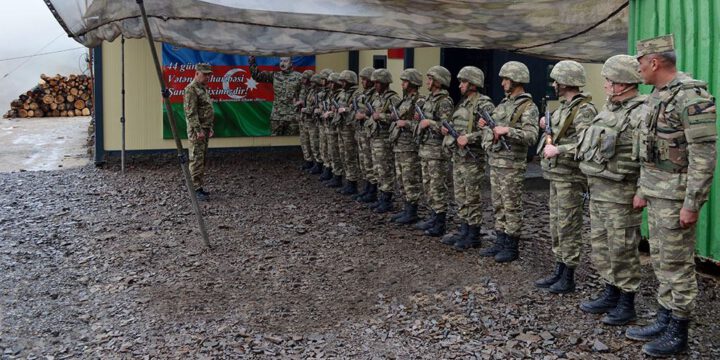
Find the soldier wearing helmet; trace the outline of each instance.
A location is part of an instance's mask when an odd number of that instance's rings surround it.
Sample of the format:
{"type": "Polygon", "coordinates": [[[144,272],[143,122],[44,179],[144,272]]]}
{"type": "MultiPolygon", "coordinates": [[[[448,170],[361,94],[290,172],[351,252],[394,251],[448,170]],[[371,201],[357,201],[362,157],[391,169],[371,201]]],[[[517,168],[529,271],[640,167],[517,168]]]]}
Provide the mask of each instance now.
{"type": "Polygon", "coordinates": [[[354,99],[355,112],[356,128],[356,137],[358,148],[360,171],[365,182],[364,189],[354,196],[352,199],[366,203],[373,203],[377,201],[377,178],[374,172],[372,161],[371,142],[371,137],[364,125],[369,117],[366,102],[371,102],[375,94],[374,84],[371,79],[372,73],[376,70],[371,67],[365,67],[359,72],[360,84],[363,90],[354,99]]]}
{"type": "Polygon", "coordinates": [[[271,124],[271,134],[274,136],[294,136],[299,134],[296,119],[296,110],[294,105],[298,98],[301,86],[302,78],[301,74],[293,70],[292,65],[291,57],[279,57],[279,63],[280,71],[259,71],[256,62],[255,56],[249,56],[248,60],[250,67],[251,76],[255,81],[273,84],[274,94],[274,98],[270,120],[271,124]]]}
{"type": "Polygon", "coordinates": [[[580,171],[578,162],[575,158],[578,135],[588,127],[597,113],[589,94],[581,92],[580,88],[586,85],[586,75],[584,67],[580,63],[570,60],[559,61],[553,68],[549,76],[553,79],[553,86],[560,101],[558,109],[554,111],[550,119],[541,118],[540,127],[545,129],[545,121],[551,121],[552,136],[546,134],[547,138],[539,143],[538,153],[543,155],[541,163],[545,179],[550,181],[549,210],[549,224],[555,263],[554,270],[551,274],[536,281],[535,287],[547,289],[552,293],[567,293],[575,290],[574,272],[580,261],[581,248],[583,243],[582,234],[584,199],[580,194],[586,193],[587,185],[586,176],[580,171]]]}
{"type": "Polygon", "coordinates": [[[634,299],[640,283],[640,262],[638,254],[642,216],[641,211],[633,209],[632,201],[637,189],[637,182],[640,175],[640,164],[633,156],[633,133],[643,119],[643,104],[648,96],[638,94],[638,85],[641,81],[638,71],[638,61],[630,55],[617,55],[608,59],[603,66],[601,74],[605,79],[604,87],[608,100],[601,112],[593,119],[589,127],[580,134],[576,157],[579,161],[579,168],[586,176],[591,195],[590,202],[592,261],[606,288],[598,297],[581,303],[580,310],[595,314],[606,314],[601,321],[609,325],[624,325],[636,318],[634,299]]]}
{"type": "Polygon", "coordinates": [[[306,114],[302,111],[305,106],[307,99],[311,92],[312,86],[311,79],[315,72],[311,70],[305,70],[302,74],[302,79],[301,88],[295,105],[298,112],[297,116],[298,120],[300,141],[304,162],[304,163],[300,170],[308,170],[312,168],[314,164],[314,160],[311,148],[310,139],[310,126],[306,114]]]}
{"type": "Polygon", "coordinates": [[[327,187],[334,188],[342,186],[342,178],[344,174],[344,165],[340,151],[338,138],[339,134],[337,118],[337,114],[338,106],[336,105],[339,97],[343,90],[340,81],[340,73],[333,72],[329,77],[330,83],[330,91],[326,102],[327,106],[325,113],[323,114],[327,132],[326,131],[328,155],[330,159],[331,176],[329,178],[325,177],[327,181],[324,183],[327,187]]]}
{"type": "Polygon", "coordinates": [[[366,123],[371,137],[371,150],[373,167],[377,178],[378,200],[371,207],[375,213],[384,213],[392,210],[393,206],[392,199],[395,182],[394,158],[392,150],[392,145],[388,138],[392,112],[391,107],[401,101],[397,93],[388,87],[393,81],[391,74],[387,69],[376,69],[371,76],[375,89],[375,95],[372,100],[372,107],[374,111],[366,123]]]}
{"type": "Polygon", "coordinates": [[[391,221],[401,224],[410,224],[416,222],[418,218],[417,213],[418,203],[422,193],[422,183],[420,159],[418,153],[418,147],[412,135],[417,123],[413,118],[415,111],[415,106],[419,97],[419,88],[422,84],[422,74],[413,67],[403,70],[400,76],[403,98],[396,106],[398,118],[393,118],[390,134],[390,140],[393,145],[395,163],[396,179],[400,186],[404,197],[404,210],[391,216],[391,221]]]}
{"type": "Polygon", "coordinates": [[[492,131],[487,126],[487,119],[480,118],[477,125],[484,128],[483,146],[488,154],[488,163],[490,167],[491,196],[494,210],[496,237],[493,246],[480,252],[481,256],[493,256],[496,262],[502,263],[516,260],[519,254],[518,245],[520,232],[522,225],[522,199],[524,175],[527,167],[527,159],[528,147],[535,144],[538,136],[538,108],[533,102],[531,95],[525,92],[524,85],[530,82],[529,70],[523,63],[511,61],[502,66],[499,73],[501,84],[506,96],[491,114],[497,125],[492,131]],[[505,143],[510,149],[505,148],[499,140],[501,136],[505,143]]]}
{"type": "Polygon", "coordinates": [[[357,84],[358,81],[356,72],[349,70],[343,70],[340,74],[339,80],[341,91],[337,100],[338,105],[336,122],[338,129],[338,142],[342,161],[345,172],[345,186],[338,190],[339,193],[346,195],[352,195],[357,193],[357,182],[360,177],[360,171],[358,161],[358,148],[355,131],[356,125],[352,108],[352,100],[360,94],[357,84]]]}
{"type": "Polygon", "coordinates": [[[318,100],[316,105],[315,112],[318,120],[317,122],[319,130],[319,144],[322,163],[322,168],[319,176],[320,181],[326,181],[332,179],[332,161],[329,150],[328,143],[328,130],[327,117],[329,108],[329,104],[331,97],[333,82],[331,76],[334,72],[330,69],[322,69],[321,73],[325,78],[323,85],[317,96],[318,100]]]}
{"type": "Polygon", "coordinates": [[[415,135],[420,143],[419,150],[424,193],[432,211],[430,215],[415,225],[416,229],[424,230],[425,235],[437,237],[441,236],[445,233],[446,223],[446,215],[448,203],[448,189],[447,185],[448,157],[442,147],[443,136],[441,131],[442,121],[450,121],[453,110],[453,103],[447,90],[450,85],[451,74],[445,67],[435,65],[426,72],[426,86],[430,93],[423,100],[422,111],[425,118],[421,119],[417,112],[414,117],[419,121],[415,135]]]}
{"type": "Polygon", "coordinates": [[[311,89],[308,91],[304,105],[301,111],[306,118],[305,124],[308,129],[308,134],[312,156],[313,166],[306,171],[311,174],[319,174],[322,169],[322,160],[320,154],[320,149],[319,128],[317,118],[314,112],[317,105],[318,94],[324,84],[323,75],[318,72],[310,77],[311,89]]]}
{"type": "Polygon", "coordinates": [[[457,231],[444,237],[441,242],[461,251],[480,246],[479,233],[482,220],[482,208],[481,204],[482,190],[485,174],[485,153],[479,144],[483,132],[477,127],[476,120],[481,109],[491,113],[494,109],[491,99],[487,96],[479,93],[479,89],[484,88],[484,74],[479,68],[472,66],[465,66],[458,72],[459,87],[462,97],[455,109],[450,123],[460,135],[456,141],[444,126],[441,130],[445,137],[443,144],[452,155],[454,188],[454,196],[458,209],[457,213],[461,224],[457,231]]]}

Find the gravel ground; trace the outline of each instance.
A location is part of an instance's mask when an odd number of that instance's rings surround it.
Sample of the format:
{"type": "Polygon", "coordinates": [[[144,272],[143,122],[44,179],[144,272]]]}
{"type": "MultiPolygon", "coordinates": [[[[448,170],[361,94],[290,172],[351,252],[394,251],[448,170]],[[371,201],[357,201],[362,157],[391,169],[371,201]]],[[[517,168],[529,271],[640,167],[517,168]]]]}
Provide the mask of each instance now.
{"type": "MultiPolygon", "coordinates": [[[[579,310],[578,303],[602,290],[585,251],[583,263],[578,270],[578,292],[560,297],[535,289],[531,282],[545,273],[552,262],[547,224],[547,191],[528,191],[524,198],[526,222],[520,260],[503,266],[478,256],[477,250],[459,253],[409,228],[396,226],[297,170],[301,160],[294,154],[216,154],[210,158],[208,184],[212,199],[202,205],[214,249],[204,250],[177,165],[167,159],[133,159],[123,176],[114,162],[102,170],[91,166],[68,170],[0,174],[0,265],[0,353],[3,358],[53,359],[78,358],[359,358],[438,359],[442,358],[641,359],[640,344],[624,339],[622,328],[609,327],[579,310]]],[[[691,348],[688,358],[720,358],[720,281],[712,276],[701,275],[697,314],[691,326],[691,348]]],[[[643,286],[638,297],[641,324],[653,318],[655,281],[647,258],[643,258],[643,286]]],[[[491,209],[486,195],[484,220],[491,225],[491,209]]]]}

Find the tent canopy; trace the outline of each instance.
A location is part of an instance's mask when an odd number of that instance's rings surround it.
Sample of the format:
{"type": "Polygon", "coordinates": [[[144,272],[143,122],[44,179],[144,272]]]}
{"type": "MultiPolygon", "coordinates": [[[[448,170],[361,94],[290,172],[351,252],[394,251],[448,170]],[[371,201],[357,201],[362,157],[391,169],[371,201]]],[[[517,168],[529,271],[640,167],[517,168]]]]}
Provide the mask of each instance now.
{"type": "MultiPolygon", "coordinates": [[[[628,0],[578,0],[568,1],[546,0],[348,0],[258,1],[254,0],[144,0],[154,40],[189,48],[229,53],[262,55],[313,54],[352,50],[419,47],[447,47],[501,49],[547,57],[599,62],[613,55],[627,52],[628,0]]],[[[70,37],[87,47],[97,46],[103,41],[112,41],[122,34],[128,38],[140,38],[145,36],[139,8],[135,0],[44,0],[70,37]]]]}

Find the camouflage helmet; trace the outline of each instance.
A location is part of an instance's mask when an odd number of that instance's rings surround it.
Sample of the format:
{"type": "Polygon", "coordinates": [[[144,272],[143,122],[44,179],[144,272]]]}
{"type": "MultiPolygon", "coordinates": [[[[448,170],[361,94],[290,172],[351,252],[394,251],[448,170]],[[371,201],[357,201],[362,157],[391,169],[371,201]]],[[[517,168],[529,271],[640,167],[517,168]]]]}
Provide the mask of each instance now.
{"type": "Polygon", "coordinates": [[[370,80],[374,82],[389,84],[393,82],[391,73],[386,69],[382,68],[383,69],[376,69],[372,74],[370,80]]]}
{"type": "Polygon", "coordinates": [[[638,69],[639,69],[639,62],[635,57],[628,55],[616,55],[611,57],[605,62],[601,71],[601,75],[612,82],[630,84],[637,84],[642,82],[638,69]]]}
{"type": "Polygon", "coordinates": [[[370,67],[366,67],[362,69],[359,74],[359,77],[363,77],[367,79],[370,79],[372,75],[372,74],[375,70],[374,68],[370,67]]]}
{"type": "Polygon", "coordinates": [[[333,83],[337,83],[339,79],[340,74],[335,72],[332,72],[328,77],[328,81],[329,81],[333,83]]]}
{"type": "Polygon", "coordinates": [[[586,86],[586,73],[584,67],[578,62],[570,60],[563,60],[554,65],[550,74],[551,78],[561,85],[581,87],[586,86]]]}
{"type": "Polygon", "coordinates": [[[344,70],[340,73],[339,78],[339,80],[341,80],[345,81],[350,84],[357,84],[358,80],[357,76],[355,72],[350,70],[344,70]]]}
{"type": "Polygon", "coordinates": [[[324,78],[321,74],[315,74],[311,76],[310,80],[311,82],[316,84],[321,85],[324,78]]]}
{"type": "Polygon", "coordinates": [[[526,84],[530,82],[530,76],[529,71],[526,65],[520,62],[516,61],[509,61],[502,66],[499,72],[500,77],[509,79],[517,83],[526,84]]]}
{"type": "Polygon", "coordinates": [[[305,70],[302,74],[302,78],[305,79],[312,79],[310,78],[314,75],[314,71],[312,70],[305,70]]]}
{"type": "Polygon", "coordinates": [[[422,85],[422,74],[417,70],[413,68],[404,69],[400,76],[400,79],[403,80],[407,81],[411,84],[418,87],[422,85]]]}
{"type": "Polygon", "coordinates": [[[484,74],[481,69],[474,66],[464,66],[459,72],[457,76],[458,80],[464,80],[480,88],[484,87],[484,74]]]}
{"type": "Polygon", "coordinates": [[[451,73],[444,67],[438,65],[434,65],[428,70],[426,75],[431,77],[436,80],[440,81],[441,84],[445,87],[449,87],[451,80],[451,73]]]}
{"type": "Polygon", "coordinates": [[[322,74],[326,77],[328,77],[332,72],[333,74],[333,70],[328,68],[326,68],[320,71],[321,75],[322,74]]]}

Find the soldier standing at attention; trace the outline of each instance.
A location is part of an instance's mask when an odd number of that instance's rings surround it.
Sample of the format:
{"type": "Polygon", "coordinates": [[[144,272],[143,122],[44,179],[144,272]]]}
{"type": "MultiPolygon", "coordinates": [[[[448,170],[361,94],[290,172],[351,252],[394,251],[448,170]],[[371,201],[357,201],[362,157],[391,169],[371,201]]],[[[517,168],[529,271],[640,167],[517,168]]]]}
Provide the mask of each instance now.
{"type": "Polygon", "coordinates": [[[309,170],[313,165],[313,156],[311,148],[309,131],[310,133],[310,128],[308,124],[308,119],[302,111],[303,108],[307,102],[307,99],[311,92],[312,87],[311,78],[315,73],[311,70],[305,70],[302,74],[302,82],[297,102],[295,103],[296,109],[299,109],[297,116],[300,136],[300,144],[303,155],[304,163],[301,169],[304,170],[309,170]]]}
{"type": "Polygon", "coordinates": [[[271,125],[271,134],[274,136],[298,136],[298,125],[295,121],[295,110],[294,105],[299,96],[301,84],[302,75],[292,69],[291,57],[281,57],[279,64],[281,71],[258,71],[255,56],[249,56],[248,59],[252,78],[258,82],[273,83],[274,97],[270,119],[271,125]]]}
{"type": "Polygon", "coordinates": [[[364,125],[368,118],[366,113],[367,109],[364,102],[371,100],[374,95],[375,91],[371,76],[375,69],[371,67],[365,67],[359,72],[360,83],[362,87],[362,93],[357,95],[354,99],[355,112],[356,126],[356,138],[358,146],[359,160],[360,171],[365,182],[363,190],[354,196],[353,199],[367,203],[375,202],[377,199],[377,180],[373,170],[371,148],[371,139],[364,125]]]}
{"type": "Polygon", "coordinates": [[[187,134],[189,142],[188,150],[189,152],[189,168],[194,188],[198,199],[203,200],[208,200],[210,194],[203,189],[206,159],[206,155],[208,148],[209,138],[214,136],[213,126],[214,124],[214,111],[211,99],[207,91],[207,85],[208,76],[212,74],[212,70],[210,65],[206,63],[200,63],[196,65],[196,71],[194,79],[184,90],[184,109],[187,126],[187,134]]]}
{"type": "Polygon", "coordinates": [[[479,89],[484,87],[484,74],[479,68],[472,66],[465,66],[459,72],[457,77],[460,82],[459,86],[462,98],[456,107],[452,117],[452,124],[454,128],[460,135],[456,141],[448,132],[445,127],[441,128],[445,136],[444,145],[452,154],[454,189],[455,202],[458,207],[458,216],[462,222],[457,232],[445,236],[441,242],[461,251],[480,246],[479,234],[482,217],[481,199],[482,195],[482,184],[485,178],[485,168],[486,156],[480,145],[482,133],[477,127],[476,120],[479,108],[491,113],[495,108],[490,98],[479,93],[479,89]]]}
{"type": "MultiPolygon", "coordinates": [[[[519,255],[518,245],[523,216],[522,207],[523,181],[527,166],[528,147],[536,143],[538,136],[538,108],[533,102],[531,95],[525,92],[524,85],[530,82],[529,69],[523,64],[516,61],[509,61],[500,68],[499,75],[502,80],[501,84],[506,96],[491,114],[497,125],[493,130],[487,130],[482,143],[488,154],[488,163],[490,167],[491,195],[494,210],[496,238],[493,246],[480,252],[481,256],[494,256],[495,261],[501,263],[515,261],[519,255]],[[507,150],[502,144],[502,139],[509,146],[507,150]]],[[[487,122],[482,118],[478,120],[479,127],[486,127],[487,122]]]]}
{"type": "Polygon", "coordinates": [[[415,225],[415,229],[424,230],[424,235],[438,237],[445,233],[446,223],[446,215],[448,204],[448,190],[447,186],[448,158],[442,148],[443,136],[441,132],[442,122],[450,120],[454,107],[448,91],[451,80],[451,74],[446,68],[437,65],[431,67],[426,74],[426,85],[430,93],[425,97],[422,109],[425,118],[421,119],[419,114],[414,114],[419,123],[417,127],[415,136],[419,138],[419,155],[421,159],[422,182],[425,196],[432,212],[428,217],[415,225]]]}
{"type": "Polygon", "coordinates": [[[642,351],[650,356],[669,356],[684,352],[688,342],[688,327],[698,291],[694,263],[695,229],[701,207],[708,198],[716,164],[716,110],[713,96],[707,91],[707,84],[678,71],[672,34],[638,42],[637,46],[640,74],[645,84],[655,86],[646,104],[649,113],[637,132],[635,148],[641,163],[639,189],[632,203],[637,208],[647,207],[650,245],[653,268],[659,283],[657,299],[660,305],[656,322],[641,328],[629,328],[625,335],[631,339],[644,341],[653,340],[643,346],[642,351]]]}
{"type": "Polygon", "coordinates": [[[419,97],[418,89],[422,84],[422,75],[417,69],[409,68],[403,71],[400,76],[403,93],[403,97],[399,104],[395,104],[399,118],[395,118],[391,126],[390,139],[395,157],[395,170],[396,182],[400,185],[405,202],[403,211],[395,214],[391,217],[391,221],[401,224],[409,224],[417,221],[418,202],[422,194],[422,182],[420,160],[418,153],[418,147],[413,138],[413,132],[418,123],[412,118],[415,111],[415,106],[419,97]]]}
{"type": "Polygon", "coordinates": [[[332,90],[332,82],[330,79],[330,75],[334,72],[330,69],[323,69],[321,72],[325,77],[324,87],[318,92],[318,100],[315,111],[318,117],[319,134],[320,144],[320,153],[323,160],[323,165],[321,174],[319,178],[320,182],[332,179],[332,158],[331,160],[328,144],[328,127],[327,120],[324,116],[326,111],[329,107],[328,104],[332,90]]]}
{"type": "Polygon", "coordinates": [[[328,152],[331,163],[332,175],[325,184],[327,187],[336,188],[342,186],[342,177],[344,173],[343,163],[340,152],[338,135],[337,112],[336,104],[339,96],[343,91],[339,82],[340,74],[335,72],[329,75],[328,80],[330,83],[330,91],[327,98],[327,106],[328,110],[323,114],[327,128],[327,135],[328,152]]]}
{"type": "Polygon", "coordinates": [[[634,57],[627,55],[616,55],[606,61],[601,72],[605,80],[604,90],[609,97],[604,109],[594,118],[590,127],[578,136],[577,158],[580,162],[579,168],[587,177],[591,197],[590,202],[592,261],[599,275],[605,283],[605,290],[598,298],[580,303],[581,310],[595,314],[608,313],[601,321],[609,325],[624,325],[636,318],[634,301],[636,292],[640,284],[640,263],[638,250],[642,212],[632,208],[632,201],[637,189],[637,182],[640,172],[640,163],[632,158],[633,133],[643,119],[642,107],[647,97],[638,93],[638,85],[641,81],[638,71],[639,64],[634,57]]]}
{"type": "Polygon", "coordinates": [[[358,149],[355,134],[356,123],[351,105],[352,99],[359,95],[357,74],[353,71],[349,70],[345,70],[340,73],[339,81],[342,92],[339,96],[338,101],[340,107],[337,111],[338,115],[338,141],[342,160],[345,172],[345,186],[337,192],[346,195],[352,195],[357,193],[357,183],[360,173],[358,162],[358,149]]]}
{"type": "Polygon", "coordinates": [[[375,91],[375,95],[372,101],[372,106],[375,112],[371,115],[370,128],[370,135],[372,139],[372,160],[375,174],[377,178],[379,194],[378,201],[371,206],[374,212],[379,213],[385,213],[392,210],[393,205],[392,200],[395,182],[394,156],[393,155],[392,145],[389,140],[389,128],[391,120],[391,104],[399,104],[400,98],[397,93],[388,87],[393,81],[390,72],[386,69],[378,69],[373,72],[371,79],[374,83],[375,91]]]}
{"type": "Polygon", "coordinates": [[[319,135],[318,120],[313,111],[316,105],[317,96],[316,96],[324,81],[322,75],[318,74],[311,75],[311,87],[306,96],[306,100],[301,111],[302,115],[305,119],[305,125],[307,129],[313,163],[312,167],[307,171],[311,174],[319,174],[322,168],[322,159],[320,158],[319,135]]]}
{"type": "Polygon", "coordinates": [[[586,75],[584,67],[576,61],[565,60],[557,63],[551,71],[550,78],[554,80],[553,86],[557,95],[560,99],[560,106],[549,119],[541,118],[540,127],[544,129],[546,120],[551,122],[552,135],[546,134],[547,138],[540,142],[538,153],[542,153],[543,177],[550,182],[549,207],[549,222],[553,253],[555,257],[555,269],[552,274],[535,282],[536,287],[546,289],[553,293],[567,293],[575,290],[574,272],[579,263],[582,244],[583,207],[584,201],[583,195],[587,189],[587,177],[579,170],[579,164],[575,157],[578,134],[588,127],[597,113],[589,94],[581,92],[580,88],[586,85],[586,75]]]}

